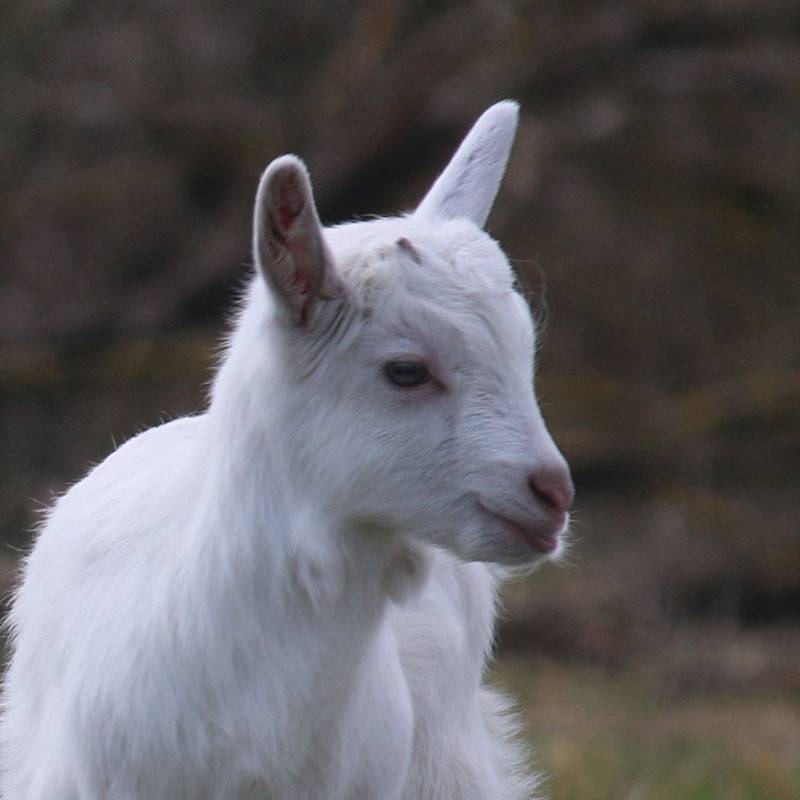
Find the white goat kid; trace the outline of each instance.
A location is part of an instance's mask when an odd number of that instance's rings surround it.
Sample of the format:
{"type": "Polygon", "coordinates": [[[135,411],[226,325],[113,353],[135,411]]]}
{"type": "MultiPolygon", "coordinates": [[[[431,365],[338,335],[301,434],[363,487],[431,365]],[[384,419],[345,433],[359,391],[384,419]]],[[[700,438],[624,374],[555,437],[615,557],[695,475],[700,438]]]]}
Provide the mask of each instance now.
{"type": "Polygon", "coordinates": [[[216,379],[207,413],[161,425],[128,441],[56,502],[28,560],[10,617],[14,651],[4,690],[2,791],[5,800],[194,800],[268,798],[287,800],[507,800],[531,797],[534,785],[502,699],[481,684],[493,636],[495,577],[487,562],[519,566],[559,554],[572,493],[569,473],[540,416],[532,389],[535,332],[525,302],[513,289],[511,269],[497,244],[481,230],[498,189],[516,127],[517,104],[502,101],[483,114],[418,209],[409,216],[321,229],[305,167],[293,155],[276,159],[265,172],[256,199],[254,245],[257,269],[216,379]]]}

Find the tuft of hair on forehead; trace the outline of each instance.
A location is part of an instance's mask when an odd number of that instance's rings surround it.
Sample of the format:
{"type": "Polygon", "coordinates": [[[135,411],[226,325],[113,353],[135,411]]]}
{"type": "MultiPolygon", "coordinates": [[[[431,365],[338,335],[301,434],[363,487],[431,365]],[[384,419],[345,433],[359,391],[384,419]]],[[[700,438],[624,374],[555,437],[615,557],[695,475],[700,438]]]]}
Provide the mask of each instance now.
{"type": "Polygon", "coordinates": [[[410,294],[446,304],[506,293],[514,289],[514,276],[507,259],[496,241],[470,221],[462,219],[433,223],[411,217],[392,217],[343,224],[325,230],[325,238],[333,254],[337,272],[348,288],[348,293],[360,307],[369,308],[379,302],[380,296],[400,285],[410,294]]]}

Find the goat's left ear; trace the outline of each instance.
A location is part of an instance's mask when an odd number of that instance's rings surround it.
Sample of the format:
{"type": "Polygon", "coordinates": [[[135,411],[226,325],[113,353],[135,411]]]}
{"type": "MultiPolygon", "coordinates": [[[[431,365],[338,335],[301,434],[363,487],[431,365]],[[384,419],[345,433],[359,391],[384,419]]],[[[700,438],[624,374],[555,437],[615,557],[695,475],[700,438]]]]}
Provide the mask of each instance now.
{"type": "Polygon", "coordinates": [[[415,211],[413,216],[442,220],[466,218],[483,228],[489,214],[501,182],[517,128],[519,107],[515,101],[505,100],[488,108],[475,123],[444,170],[415,211]]]}
{"type": "Polygon", "coordinates": [[[333,297],[340,293],[340,286],[334,270],[333,259],[325,243],[307,171],[302,161],[295,156],[285,155],[272,162],[262,176],[256,198],[254,218],[254,257],[258,267],[293,322],[302,326],[306,325],[315,305],[321,300],[333,297]]]}

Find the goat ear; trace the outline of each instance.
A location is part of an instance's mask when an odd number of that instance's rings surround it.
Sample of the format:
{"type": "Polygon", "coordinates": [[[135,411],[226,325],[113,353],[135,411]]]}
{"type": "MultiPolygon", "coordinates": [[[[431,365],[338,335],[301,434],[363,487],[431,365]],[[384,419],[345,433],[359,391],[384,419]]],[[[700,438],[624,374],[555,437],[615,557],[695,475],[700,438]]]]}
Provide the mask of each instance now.
{"type": "Polygon", "coordinates": [[[333,260],[324,240],[307,170],[301,159],[287,154],[275,160],[268,166],[261,179],[256,198],[254,217],[254,255],[257,266],[282,303],[294,323],[305,326],[314,307],[319,301],[337,295],[339,287],[334,271],[333,260]]]}
{"type": "Polygon", "coordinates": [[[488,108],[475,123],[442,173],[435,182],[416,210],[414,216],[443,220],[466,218],[483,228],[491,209],[504,173],[518,123],[519,106],[515,101],[505,100],[488,108]]]}

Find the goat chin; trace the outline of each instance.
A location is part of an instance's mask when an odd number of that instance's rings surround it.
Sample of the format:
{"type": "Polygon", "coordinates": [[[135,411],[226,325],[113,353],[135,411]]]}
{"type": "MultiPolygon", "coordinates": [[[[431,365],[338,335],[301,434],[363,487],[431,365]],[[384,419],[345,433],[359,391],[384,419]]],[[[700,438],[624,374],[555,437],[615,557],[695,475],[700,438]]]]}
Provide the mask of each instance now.
{"type": "Polygon", "coordinates": [[[573,493],[568,468],[545,427],[533,393],[535,328],[501,248],[482,230],[502,178],[517,123],[517,104],[505,100],[481,116],[414,214],[322,229],[306,170],[296,156],[279,157],[265,171],[256,196],[253,243],[256,268],[219,365],[206,412],[155,427],[125,443],[59,499],[41,526],[9,615],[13,652],[4,688],[2,723],[2,796],[8,800],[149,800],[254,798],[424,800],[520,800],[532,797],[536,786],[508,702],[482,683],[492,646],[499,562],[526,568],[558,553],[573,493]]]}

